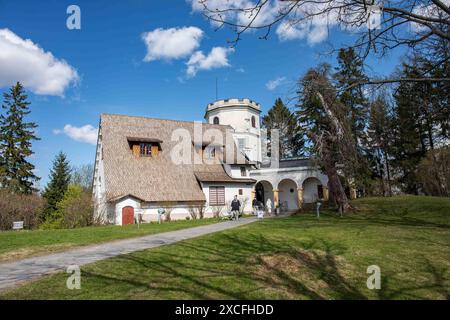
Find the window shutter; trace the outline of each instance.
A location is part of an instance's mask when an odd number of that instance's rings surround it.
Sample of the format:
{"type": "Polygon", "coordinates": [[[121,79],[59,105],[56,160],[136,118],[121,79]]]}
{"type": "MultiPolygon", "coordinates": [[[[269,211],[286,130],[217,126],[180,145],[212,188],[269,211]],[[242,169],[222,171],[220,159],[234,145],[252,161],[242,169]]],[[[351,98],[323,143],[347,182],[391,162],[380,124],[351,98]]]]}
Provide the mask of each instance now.
{"type": "Polygon", "coordinates": [[[209,186],[209,204],[214,206],[215,205],[224,205],[225,203],[225,188],[222,186],[214,186],[216,187],[211,186],[210,188],[209,186]]]}

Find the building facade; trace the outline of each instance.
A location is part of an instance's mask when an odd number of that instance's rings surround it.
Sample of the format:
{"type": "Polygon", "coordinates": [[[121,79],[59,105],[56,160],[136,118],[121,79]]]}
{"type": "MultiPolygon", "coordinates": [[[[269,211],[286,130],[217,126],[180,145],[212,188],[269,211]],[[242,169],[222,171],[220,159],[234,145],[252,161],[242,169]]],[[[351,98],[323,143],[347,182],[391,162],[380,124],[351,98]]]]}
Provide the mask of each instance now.
{"type": "Polygon", "coordinates": [[[204,123],[104,114],[100,118],[93,188],[96,215],[105,222],[121,225],[135,222],[138,217],[145,222],[158,220],[158,210],[163,207],[172,220],[215,216],[230,210],[231,200],[237,195],[241,203],[241,211],[251,213],[253,199],[257,199],[260,203],[281,211],[296,211],[305,203],[311,203],[321,199],[328,200],[327,177],[307,159],[292,159],[266,163],[263,150],[260,122],[261,105],[249,99],[226,99],[207,104],[204,123]]]}

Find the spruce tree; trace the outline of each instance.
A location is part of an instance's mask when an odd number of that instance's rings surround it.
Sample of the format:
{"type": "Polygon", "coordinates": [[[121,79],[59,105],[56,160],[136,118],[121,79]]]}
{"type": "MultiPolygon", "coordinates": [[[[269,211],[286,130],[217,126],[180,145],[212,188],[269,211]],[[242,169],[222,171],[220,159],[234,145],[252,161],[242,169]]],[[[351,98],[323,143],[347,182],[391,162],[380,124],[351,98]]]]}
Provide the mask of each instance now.
{"type": "Polygon", "coordinates": [[[2,108],[6,111],[0,117],[0,186],[12,192],[17,193],[29,194],[37,190],[34,185],[39,179],[33,172],[35,167],[26,159],[33,154],[32,147],[32,141],[38,140],[34,132],[37,126],[34,122],[26,122],[25,118],[30,112],[29,108],[30,102],[27,101],[27,96],[24,92],[23,86],[18,82],[5,93],[2,108]]]}
{"type": "Polygon", "coordinates": [[[264,128],[268,130],[267,134],[270,141],[270,130],[275,129],[279,129],[280,146],[279,148],[280,158],[298,157],[302,155],[304,146],[303,134],[300,130],[294,113],[289,110],[280,98],[277,98],[272,108],[269,110],[267,115],[263,117],[262,122],[264,128]]]}
{"type": "Polygon", "coordinates": [[[64,153],[60,152],[55,158],[53,162],[53,166],[50,173],[50,180],[43,193],[43,197],[46,199],[47,203],[45,208],[43,214],[42,220],[47,221],[52,220],[56,218],[57,209],[57,205],[64,197],[69,185],[71,177],[71,172],[70,165],[64,153]]]}
{"type": "Polygon", "coordinates": [[[366,131],[368,120],[368,101],[364,93],[362,86],[350,87],[350,85],[360,81],[367,80],[367,76],[363,72],[363,61],[356,53],[353,48],[344,48],[339,51],[337,59],[338,65],[333,77],[336,82],[336,87],[338,94],[338,98],[343,106],[347,115],[351,128],[351,133],[353,137],[354,143],[357,153],[359,166],[355,172],[355,183],[360,189],[364,190],[368,187],[370,171],[366,160],[367,152],[367,138],[366,131]]]}
{"type": "Polygon", "coordinates": [[[355,140],[355,143],[359,149],[365,138],[365,133],[364,133],[367,122],[368,106],[368,102],[364,94],[363,87],[359,86],[353,87],[349,89],[350,85],[359,81],[367,80],[367,76],[363,73],[363,62],[355,52],[353,48],[344,48],[339,51],[337,59],[338,65],[333,76],[337,83],[336,88],[339,93],[338,97],[347,110],[351,126],[353,136],[355,140]]]}
{"type": "MultiPolygon", "coordinates": [[[[417,87],[415,83],[402,82],[397,88],[394,97],[396,102],[393,121],[394,139],[393,153],[395,160],[392,164],[396,167],[398,181],[405,192],[417,194],[418,190],[417,180],[415,174],[416,168],[421,159],[425,154],[426,150],[426,146],[421,124],[419,120],[421,118],[420,105],[421,101],[420,92],[417,92],[417,87]]],[[[404,72],[409,67],[405,65],[404,72]]]]}

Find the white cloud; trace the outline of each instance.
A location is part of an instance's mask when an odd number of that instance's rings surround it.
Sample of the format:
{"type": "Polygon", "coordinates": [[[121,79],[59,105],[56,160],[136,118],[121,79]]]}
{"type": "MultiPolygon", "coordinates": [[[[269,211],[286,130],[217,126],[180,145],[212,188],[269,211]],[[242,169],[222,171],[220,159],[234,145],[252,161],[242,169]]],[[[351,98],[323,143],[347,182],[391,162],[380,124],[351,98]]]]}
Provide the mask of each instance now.
{"type": "Polygon", "coordinates": [[[63,130],[57,129],[53,130],[53,134],[60,134],[64,133],[72,139],[76,141],[96,145],[97,141],[98,132],[98,128],[95,128],[91,125],[85,125],[81,127],[78,127],[68,124],[64,126],[63,130]]]}
{"type": "Polygon", "coordinates": [[[203,31],[196,27],[192,27],[173,28],[165,29],[159,28],[143,34],[142,38],[146,45],[147,49],[147,53],[143,61],[151,61],[161,59],[165,59],[167,60],[184,58],[190,55],[193,51],[199,47],[203,35],[203,31]]]}
{"type": "Polygon", "coordinates": [[[8,29],[0,29],[0,87],[9,86],[19,81],[28,89],[37,94],[44,95],[52,95],[63,96],[65,90],[69,85],[78,81],[79,77],[76,70],[65,61],[55,58],[51,52],[45,51],[37,44],[33,43],[30,39],[23,39],[8,29]]]}
{"type": "Polygon", "coordinates": [[[278,77],[274,79],[267,82],[266,84],[266,88],[271,91],[274,90],[282,84],[283,84],[286,79],[285,77],[278,77]]]}
{"type": "Polygon", "coordinates": [[[209,54],[205,56],[202,51],[197,51],[193,53],[189,60],[186,64],[187,68],[186,72],[189,77],[194,77],[199,70],[207,70],[224,67],[230,66],[228,59],[228,54],[233,52],[235,50],[231,48],[217,47],[213,47],[209,54]]]}
{"type": "MultiPolygon", "coordinates": [[[[439,16],[440,12],[442,15],[443,11],[443,10],[438,7],[433,3],[429,3],[431,4],[419,4],[413,8],[413,13],[419,15],[427,17],[440,18],[444,18],[439,16]]],[[[419,24],[415,22],[410,22],[413,31],[416,32],[422,32],[427,30],[430,29],[422,24],[419,24]]],[[[447,6],[450,6],[450,0],[442,0],[443,4],[447,6]]]]}
{"type": "MultiPolygon", "coordinates": [[[[330,2],[307,2],[299,4],[292,10],[293,2],[289,1],[270,0],[263,5],[255,19],[256,10],[250,10],[256,7],[258,2],[255,0],[208,0],[207,3],[212,19],[210,21],[212,25],[216,27],[222,25],[213,19],[230,21],[240,26],[244,26],[251,22],[253,27],[257,27],[266,26],[286,14],[288,15],[276,25],[275,33],[281,41],[302,39],[306,39],[309,45],[313,45],[323,41],[328,37],[328,28],[336,27],[342,25],[338,18],[340,13],[345,18],[359,13],[351,11],[355,8],[345,9],[341,9],[339,0],[335,3],[337,10],[330,9],[330,2]],[[245,11],[237,9],[248,8],[245,11]],[[218,14],[214,14],[217,9],[218,14]]],[[[204,8],[202,4],[197,0],[190,0],[193,12],[202,12],[204,8]]],[[[245,32],[250,32],[255,29],[249,29],[245,32]]]]}

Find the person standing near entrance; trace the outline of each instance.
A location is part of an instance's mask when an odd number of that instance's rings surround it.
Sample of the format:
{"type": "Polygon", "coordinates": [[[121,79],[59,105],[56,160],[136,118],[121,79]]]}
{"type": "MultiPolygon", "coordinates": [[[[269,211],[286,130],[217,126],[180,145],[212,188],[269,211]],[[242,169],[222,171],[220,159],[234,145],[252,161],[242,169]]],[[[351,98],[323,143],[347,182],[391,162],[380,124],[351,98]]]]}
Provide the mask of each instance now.
{"type": "Polygon", "coordinates": [[[253,214],[256,215],[257,215],[258,205],[258,201],[255,197],[252,202],[253,214]]]}
{"type": "Polygon", "coordinates": [[[235,195],[234,198],[231,203],[231,210],[234,216],[236,221],[240,220],[239,219],[239,215],[241,203],[240,202],[238,199],[237,195],[235,195]]]}
{"type": "Polygon", "coordinates": [[[272,203],[270,198],[268,198],[266,202],[266,209],[269,216],[271,215],[272,211],[272,203]]]}

